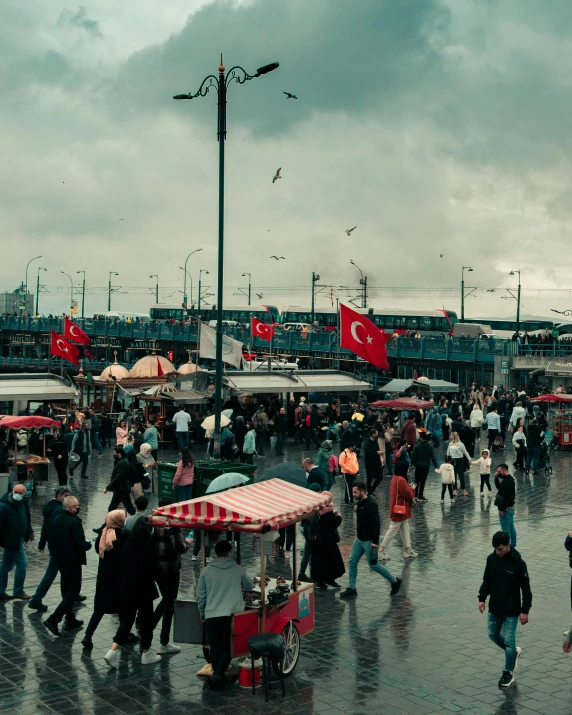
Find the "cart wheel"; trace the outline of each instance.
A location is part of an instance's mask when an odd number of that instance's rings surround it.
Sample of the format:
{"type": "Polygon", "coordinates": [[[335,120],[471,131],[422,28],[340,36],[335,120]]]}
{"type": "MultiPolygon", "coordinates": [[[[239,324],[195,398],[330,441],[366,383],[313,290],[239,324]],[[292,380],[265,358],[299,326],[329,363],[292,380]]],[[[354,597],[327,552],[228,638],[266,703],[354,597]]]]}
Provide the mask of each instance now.
{"type": "MultiPolygon", "coordinates": [[[[282,665],[282,674],[285,676],[289,676],[296,667],[300,651],[300,635],[296,626],[292,621],[289,624],[285,626],[281,633],[285,643],[285,650],[284,659],[282,665]]],[[[278,675],[278,670],[275,663],[273,663],[274,669],[278,675]]]]}

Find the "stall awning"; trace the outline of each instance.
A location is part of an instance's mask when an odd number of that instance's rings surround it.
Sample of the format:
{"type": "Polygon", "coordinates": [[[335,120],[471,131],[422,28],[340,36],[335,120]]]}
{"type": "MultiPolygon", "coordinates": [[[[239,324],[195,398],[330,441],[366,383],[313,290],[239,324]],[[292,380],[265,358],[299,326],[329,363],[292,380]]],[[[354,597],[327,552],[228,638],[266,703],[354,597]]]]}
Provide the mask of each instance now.
{"type": "Polygon", "coordinates": [[[0,428],[17,430],[22,429],[26,430],[33,429],[58,427],[59,429],[62,426],[62,422],[53,419],[35,415],[29,416],[14,416],[0,415],[0,428]]]}
{"type": "Polygon", "coordinates": [[[572,377],[572,362],[563,360],[561,361],[553,361],[549,362],[546,368],[546,375],[570,377],[572,377]]]}
{"type": "Polygon", "coordinates": [[[370,407],[377,408],[409,409],[413,410],[424,409],[428,409],[433,407],[434,403],[432,400],[421,400],[414,398],[402,397],[404,398],[398,398],[391,400],[381,400],[371,403],[370,407]]]}
{"type": "Polygon", "coordinates": [[[549,403],[553,404],[572,403],[572,395],[566,394],[545,394],[530,399],[529,401],[533,403],[549,403]]]}
{"type": "Polygon", "coordinates": [[[333,370],[313,370],[303,371],[297,370],[287,371],[274,370],[267,372],[246,372],[238,371],[225,374],[225,382],[228,387],[234,390],[254,393],[295,392],[353,392],[372,389],[370,383],[349,373],[333,370]]]}
{"type": "Polygon", "coordinates": [[[153,511],[152,523],[163,523],[158,517],[166,517],[171,525],[194,526],[207,529],[230,529],[234,531],[262,532],[268,529],[276,529],[286,525],[298,522],[313,511],[324,507],[331,501],[331,494],[327,492],[317,493],[305,488],[293,485],[279,479],[270,480],[236,488],[187,501],[158,508],[153,511]]]}
{"type": "Polygon", "coordinates": [[[48,402],[68,401],[75,400],[78,394],[77,390],[62,378],[51,374],[22,374],[18,376],[12,375],[0,375],[0,401],[19,401],[48,402]]]}
{"type": "Polygon", "coordinates": [[[423,388],[428,389],[433,392],[440,391],[458,391],[460,385],[442,380],[424,379],[415,380],[411,379],[393,379],[381,388],[380,391],[390,393],[404,392],[413,388],[423,388]]]}

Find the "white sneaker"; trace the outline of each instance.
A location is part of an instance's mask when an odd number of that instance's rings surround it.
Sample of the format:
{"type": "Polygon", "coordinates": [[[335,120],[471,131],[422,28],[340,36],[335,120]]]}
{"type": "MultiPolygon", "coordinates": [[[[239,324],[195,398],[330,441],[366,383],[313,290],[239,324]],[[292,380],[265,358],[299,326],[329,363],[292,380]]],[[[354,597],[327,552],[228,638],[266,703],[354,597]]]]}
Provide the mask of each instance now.
{"type": "Polygon", "coordinates": [[[197,556],[193,555],[191,558],[191,561],[196,562],[197,560],[197,556]]]}
{"type": "Polygon", "coordinates": [[[114,650],[116,651],[110,649],[104,657],[106,664],[111,668],[117,668],[119,656],[119,650],[114,650]]]}
{"type": "Polygon", "coordinates": [[[441,499],[441,503],[444,503],[446,501],[443,499],[441,499]]]}
{"type": "Polygon", "coordinates": [[[385,551],[379,551],[378,556],[378,560],[388,561],[392,559],[391,558],[385,551]]]}
{"type": "Polygon", "coordinates": [[[568,630],[564,632],[563,633],[564,636],[568,636],[569,634],[569,630],[568,630]]]}
{"type": "Polygon", "coordinates": [[[513,670],[516,670],[518,665],[518,661],[520,656],[522,652],[522,648],[517,646],[516,649],[516,653],[515,662],[513,670]]]}
{"type": "Polygon", "coordinates": [[[419,554],[411,549],[404,551],[404,557],[407,558],[411,558],[419,556],[417,555],[419,554]]]}
{"type": "Polygon", "coordinates": [[[153,653],[149,650],[148,652],[142,653],[141,658],[141,664],[143,665],[150,664],[154,664],[159,662],[162,660],[161,656],[153,653]]]}
{"type": "Polygon", "coordinates": [[[162,645],[158,648],[157,653],[161,655],[166,654],[173,654],[181,652],[181,648],[173,644],[167,643],[166,645],[162,645]]]}

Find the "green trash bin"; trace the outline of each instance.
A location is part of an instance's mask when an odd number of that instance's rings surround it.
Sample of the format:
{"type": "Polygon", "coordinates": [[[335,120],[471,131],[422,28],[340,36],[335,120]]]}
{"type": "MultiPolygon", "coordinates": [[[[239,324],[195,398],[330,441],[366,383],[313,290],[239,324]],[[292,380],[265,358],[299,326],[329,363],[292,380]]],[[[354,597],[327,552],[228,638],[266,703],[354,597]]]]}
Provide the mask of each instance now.
{"type": "Polygon", "coordinates": [[[176,498],[176,491],[172,484],[173,479],[177,468],[177,462],[157,462],[157,494],[158,498],[165,496],[176,498]]]}
{"type": "Polygon", "coordinates": [[[195,464],[195,497],[204,496],[209,485],[215,478],[229,472],[236,472],[241,474],[249,479],[249,483],[253,483],[256,466],[242,463],[222,462],[210,462],[202,461],[195,464]]]}

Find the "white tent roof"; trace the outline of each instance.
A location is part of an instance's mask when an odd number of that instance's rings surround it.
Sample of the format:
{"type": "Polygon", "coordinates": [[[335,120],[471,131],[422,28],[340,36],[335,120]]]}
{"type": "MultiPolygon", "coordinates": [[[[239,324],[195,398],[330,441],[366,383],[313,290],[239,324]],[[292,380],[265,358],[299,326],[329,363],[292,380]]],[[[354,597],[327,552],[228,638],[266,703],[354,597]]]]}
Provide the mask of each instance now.
{"type": "Polygon", "coordinates": [[[17,375],[0,375],[0,401],[30,401],[41,402],[70,401],[75,399],[78,394],[77,389],[61,377],[50,374],[24,374],[17,375]]]}
{"type": "Polygon", "coordinates": [[[285,392],[336,392],[368,390],[372,389],[371,385],[366,381],[345,372],[332,370],[294,371],[280,371],[275,370],[267,372],[245,372],[239,371],[226,373],[225,382],[228,387],[239,391],[260,393],[285,392]]]}
{"type": "Polygon", "coordinates": [[[459,389],[459,385],[441,380],[432,379],[424,380],[402,379],[394,379],[379,389],[383,392],[393,393],[404,392],[414,387],[416,388],[423,387],[430,389],[432,392],[437,391],[456,391],[459,389]]]}

